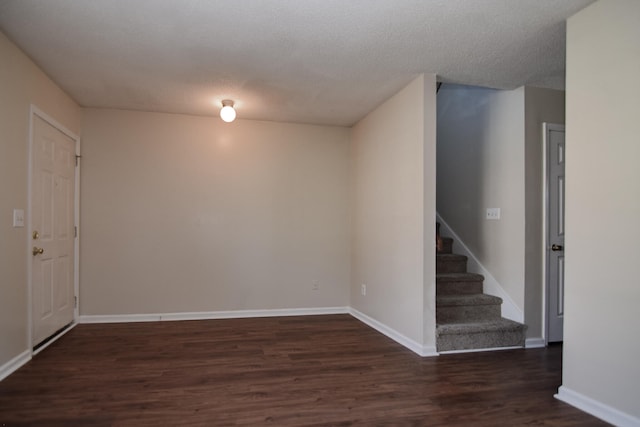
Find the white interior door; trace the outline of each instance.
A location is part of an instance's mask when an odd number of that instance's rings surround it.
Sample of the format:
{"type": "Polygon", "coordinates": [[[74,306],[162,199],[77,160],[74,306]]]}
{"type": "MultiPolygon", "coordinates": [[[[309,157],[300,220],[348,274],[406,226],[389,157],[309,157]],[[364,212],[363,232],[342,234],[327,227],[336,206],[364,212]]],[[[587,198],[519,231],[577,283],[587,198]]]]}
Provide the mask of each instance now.
{"type": "Polygon", "coordinates": [[[547,296],[547,342],[558,342],[563,340],[564,292],[564,245],[565,229],[564,225],[565,217],[565,162],[566,158],[565,139],[565,125],[548,125],[544,126],[547,144],[547,184],[548,198],[546,218],[547,230],[546,244],[547,296]]]}
{"type": "Polygon", "coordinates": [[[30,202],[31,216],[31,249],[32,345],[36,345],[73,321],[75,300],[74,270],[75,260],[74,246],[75,232],[75,149],[76,141],[46,121],[37,114],[32,115],[31,182],[30,202]]]}

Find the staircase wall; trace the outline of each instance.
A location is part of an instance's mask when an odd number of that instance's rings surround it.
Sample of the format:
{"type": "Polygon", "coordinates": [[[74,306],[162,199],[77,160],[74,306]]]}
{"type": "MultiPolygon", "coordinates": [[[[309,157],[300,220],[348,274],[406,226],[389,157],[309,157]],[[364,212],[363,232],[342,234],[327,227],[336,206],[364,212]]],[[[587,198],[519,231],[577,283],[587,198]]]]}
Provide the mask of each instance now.
{"type": "Polygon", "coordinates": [[[524,313],[513,300],[491,273],[475,256],[461,239],[455,232],[438,213],[436,218],[441,225],[441,232],[443,236],[453,237],[454,252],[468,257],[467,266],[467,271],[480,274],[484,276],[483,289],[484,293],[502,298],[503,299],[501,316],[517,322],[524,323],[524,313]]]}
{"type": "Polygon", "coordinates": [[[391,332],[390,336],[421,354],[435,354],[435,248],[433,242],[433,231],[435,217],[435,75],[422,75],[370,113],[353,127],[351,135],[351,216],[352,237],[351,254],[351,307],[391,332]],[[364,283],[367,288],[366,295],[362,295],[361,287],[364,283]]]}
{"type": "Polygon", "coordinates": [[[448,84],[442,86],[438,95],[437,162],[437,209],[439,213],[484,267],[489,271],[516,306],[520,312],[524,312],[525,243],[525,150],[525,92],[524,87],[509,91],[448,84]],[[486,209],[492,207],[501,208],[501,220],[485,220],[486,209]]]}

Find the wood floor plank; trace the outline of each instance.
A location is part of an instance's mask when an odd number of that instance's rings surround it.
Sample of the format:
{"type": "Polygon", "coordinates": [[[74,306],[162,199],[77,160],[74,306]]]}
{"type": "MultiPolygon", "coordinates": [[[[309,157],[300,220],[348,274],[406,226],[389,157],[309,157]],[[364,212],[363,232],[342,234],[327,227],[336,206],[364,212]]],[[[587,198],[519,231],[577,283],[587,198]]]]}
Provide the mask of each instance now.
{"type": "Polygon", "coordinates": [[[562,348],[539,349],[443,355],[438,357],[422,358],[348,315],[117,324],[81,324],[35,357],[32,361],[0,383],[0,425],[75,426],[252,426],[256,425],[295,426],[494,426],[500,425],[601,426],[605,423],[553,398],[561,381],[562,348]]]}

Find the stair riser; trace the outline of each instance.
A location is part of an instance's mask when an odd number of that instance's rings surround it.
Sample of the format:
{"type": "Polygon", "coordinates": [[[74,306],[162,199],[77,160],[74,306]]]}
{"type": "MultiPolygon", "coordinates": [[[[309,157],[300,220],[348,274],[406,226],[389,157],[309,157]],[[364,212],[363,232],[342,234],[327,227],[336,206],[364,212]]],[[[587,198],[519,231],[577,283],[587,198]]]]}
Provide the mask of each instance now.
{"type": "Polygon", "coordinates": [[[442,238],[443,246],[442,250],[437,253],[444,253],[451,254],[452,252],[453,239],[449,238],[442,238]]]}
{"type": "Polygon", "coordinates": [[[472,334],[463,334],[459,335],[455,334],[439,336],[437,338],[437,347],[438,351],[466,350],[471,349],[493,348],[517,346],[522,347],[525,343],[525,336],[524,331],[511,331],[507,332],[488,332],[472,334]]]}
{"type": "Polygon", "coordinates": [[[437,323],[462,323],[481,322],[497,320],[501,317],[501,305],[474,305],[472,306],[451,306],[437,307],[436,310],[437,323]]]}
{"type": "Polygon", "coordinates": [[[462,282],[448,282],[436,283],[436,291],[438,295],[445,295],[468,294],[478,294],[483,292],[483,285],[482,281],[473,282],[467,281],[462,282]]]}
{"type": "Polygon", "coordinates": [[[462,273],[466,272],[466,260],[458,260],[440,259],[436,259],[436,274],[457,273],[462,273]]]}

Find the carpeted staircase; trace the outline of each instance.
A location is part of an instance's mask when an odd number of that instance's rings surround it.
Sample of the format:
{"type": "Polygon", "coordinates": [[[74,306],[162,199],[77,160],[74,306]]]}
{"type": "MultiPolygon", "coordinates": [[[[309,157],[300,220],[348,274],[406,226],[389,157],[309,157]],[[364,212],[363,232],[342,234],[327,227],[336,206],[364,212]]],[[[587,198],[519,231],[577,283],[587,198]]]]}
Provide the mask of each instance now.
{"type": "Polygon", "coordinates": [[[524,347],[526,326],[501,317],[502,298],[483,294],[483,275],[468,273],[466,268],[467,256],[452,254],[453,239],[443,237],[440,242],[436,257],[436,302],[437,348],[439,352],[447,351],[493,349],[503,347],[524,347]]]}

